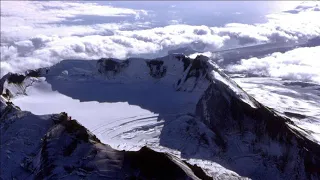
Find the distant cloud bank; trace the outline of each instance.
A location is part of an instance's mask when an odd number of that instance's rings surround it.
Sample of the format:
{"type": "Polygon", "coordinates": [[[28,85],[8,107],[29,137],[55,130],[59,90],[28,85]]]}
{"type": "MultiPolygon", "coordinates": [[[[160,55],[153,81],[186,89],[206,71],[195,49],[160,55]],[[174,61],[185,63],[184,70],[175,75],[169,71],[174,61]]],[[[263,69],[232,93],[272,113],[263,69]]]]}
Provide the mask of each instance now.
{"type": "Polygon", "coordinates": [[[245,59],[241,60],[240,64],[232,65],[227,68],[229,71],[244,72],[250,72],[255,74],[260,75],[290,79],[306,81],[311,81],[315,82],[320,83],[320,62],[318,59],[320,56],[320,45],[315,47],[309,47],[299,48],[283,53],[274,53],[269,56],[262,58],[255,58],[245,59]]]}

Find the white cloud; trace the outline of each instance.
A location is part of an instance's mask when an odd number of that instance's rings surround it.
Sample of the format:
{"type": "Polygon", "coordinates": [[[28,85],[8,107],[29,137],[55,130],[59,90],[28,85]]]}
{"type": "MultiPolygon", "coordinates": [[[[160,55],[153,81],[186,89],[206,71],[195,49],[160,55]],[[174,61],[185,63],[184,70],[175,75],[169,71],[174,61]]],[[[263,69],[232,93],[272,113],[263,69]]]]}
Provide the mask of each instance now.
{"type": "MultiPolygon", "coordinates": [[[[47,2],[29,1],[1,1],[1,35],[2,33],[1,41],[6,40],[11,40],[24,39],[41,34],[48,35],[54,34],[64,36],[69,36],[75,34],[87,33],[99,31],[106,29],[117,29],[122,26],[118,24],[107,24],[88,26],[77,26],[61,25],[60,22],[69,21],[68,18],[74,18],[80,15],[85,15],[109,17],[132,16],[138,18],[142,15],[146,15],[148,13],[143,10],[136,10],[124,8],[119,8],[103,5],[99,5],[95,3],[62,2],[54,1],[47,2]]],[[[76,21],[82,20],[80,18],[76,21]]]]}
{"type": "Polygon", "coordinates": [[[319,3],[315,2],[310,2],[306,3],[302,3],[296,8],[290,11],[286,11],[281,13],[267,15],[268,21],[267,23],[259,24],[251,24],[253,25],[234,23],[228,24],[224,27],[215,27],[211,28],[214,32],[220,35],[227,35],[233,38],[237,39],[241,42],[256,42],[285,41],[290,40],[295,41],[301,39],[306,39],[314,37],[320,36],[320,22],[318,18],[320,14],[319,3]]]}
{"type": "Polygon", "coordinates": [[[28,23],[35,23],[33,24],[46,23],[59,22],[71,17],[75,17],[78,15],[86,15],[109,16],[124,16],[133,15],[138,16],[141,14],[146,14],[147,12],[143,10],[136,10],[125,8],[118,8],[110,6],[104,5],[99,5],[95,3],[91,3],[65,2],[62,3],[57,1],[41,2],[33,1],[25,1],[21,2],[13,1],[1,1],[1,15],[5,17],[17,18],[18,19],[20,18],[24,20],[28,23]]]}
{"type": "Polygon", "coordinates": [[[122,8],[117,8],[94,3],[64,2],[45,2],[27,1],[23,2],[9,1],[1,1],[1,76],[8,72],[22,72],[28,69],[52,65],[64,59],[70,59],[74,58],[83,59],[97,59],[103,57],[113,57],[121,59],[134,56],[144,57],[148,57],[164,55],[167,51],[181,47],[190,46],[194,49],[201,51],[212,51],[220,48],[224,48],[234,45],[243,45],[255,43],[279,41],[295,40],[320,36],[320,21],[316,20],[320,13],[317,5],[303,4],[294,10],[278,14],[268,15],[268,22],[261,24],[242,24],[234,23],[221,27],[195,26],[178,24],[162,27],[145,29],[149,24],[148,22],[132,24],[128,23],[111,23],[84,25],[60,24],[64,21],[73,22],[82,20],[77,16],[82,15],[95,15],[107,17],[114,16],[132,16],[137,18],[147,15],[147,11],[122,8]],[[144,30],[124,30],[127,28],[131,29],[135,26],[144,27],[144,30]]]}
{"type": "Polygon", "coordinates": [[[227,68],[229,71],[244,72],[248,72],[260,75],[290,79],[309,81],[320,83],[320,63],[317,59],[320,55],[320,45],[315,47],[309,47],[299,48],[283,53],[274,53],[269,56],[262,58],[255,58],[245,59],[241,60],[240,64],[232,65],[227,68]]]}

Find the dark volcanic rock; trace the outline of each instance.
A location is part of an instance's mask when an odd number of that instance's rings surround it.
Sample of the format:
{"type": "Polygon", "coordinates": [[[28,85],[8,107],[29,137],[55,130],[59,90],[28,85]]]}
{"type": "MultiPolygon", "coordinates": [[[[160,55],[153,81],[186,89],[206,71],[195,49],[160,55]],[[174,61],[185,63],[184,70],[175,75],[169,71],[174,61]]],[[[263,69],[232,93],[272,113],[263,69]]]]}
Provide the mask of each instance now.
{"type": "Polygon", "coordinates": [[[285,115],[289,117],[293,117],[299,119],[303,119],[307,117],[307,116],[301,114],[289,112],[284,112],[285,115]]]}
{"type": "Polygon", "coordinates": [[[10,74],[7,80],[8,80],[8,83],[20,84],[24,81],[26,77],[25,75],[15,74],[10,74]]]}
{"type": "Polygon", "coordinates": [[[147,65],[148,66],[150,70],[149,74],[154,78],[161,78],[165,76],[167,71],[167,66],[162,65],[164,64],[163,61],[159,60],[152,60],[150,61],[146,61],[147,65]]]}
{"type": "Polygon", "coordinates": [[[272,174],[273,179],[316,179],[320,178],[320,145],[306,138],[301,133],[291,120],[278,115],[274,112],[251,98],[251,101],[255,107],[239,99],[235,92],[231,90],[229,86],[219,81],[214,81],[205,92],[201,99],[198,103],[196,112],[206,124],[216,133],[217,137],[215,140],[216,144],[220,146],[223,151],[222,156],[230,158],[228,165],[233,170],[237,172],[244,172],[241,175],[256,179],[262,178],[258,174],[254,174],[249,170],[242,171],[243,167],[237,165],[240,160],[231,158],[235,154],[239,156],[246,156],[253,153],[255,155],[249,158],[257,164],[263,164],[263,171],[267,174],[272,174]],[[236,150],[235,144],[241,147],[241,150],[236,150]],[[279,174],[273,173],[278,170],[279,174]]]}
{"type": "Polygon", "coordinates": [[[127,67],[129,65],[129,61],[121,61],[111,58],[101,58],[101,59],[97,61],[98,67],[98,71],[99,73],[103,73],[112,72],[113,74],[114,75],[118,73],[123,69],[127,67]]]}
{"type": "Polygon", "coordinates": [[[36,69],[38,70],[30,70],[26,72],[26,76],[29,77],[40,77],[41,75],[41,69],[36,69]]]}

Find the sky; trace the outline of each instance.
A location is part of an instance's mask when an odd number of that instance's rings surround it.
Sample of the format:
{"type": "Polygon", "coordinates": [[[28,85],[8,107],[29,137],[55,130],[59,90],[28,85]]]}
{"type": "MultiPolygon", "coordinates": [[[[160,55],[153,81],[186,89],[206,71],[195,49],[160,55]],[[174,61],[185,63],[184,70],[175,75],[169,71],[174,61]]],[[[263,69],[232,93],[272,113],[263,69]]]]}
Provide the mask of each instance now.
{"type": "MultiPolygon", "coordinates": [[[[294,1],[249,1],[245,2],[235,1],[219,1],[215,2],[207,1],[203,2],[199,1],[138,2],[134,1],[122,2],[113,1],[109,2],[97,1],[68,2],[52,1],[47,2],[33,1],[1,1],[1,77],[8,72],[23,73],[25,70],[50,66],[59,62],[64,59],[98,59],[104,57],[123,59],[130,57],[153,58],[166,55],[168,51],[183,47],[187,47],[203,52],[211,52],[222,49],[274,42],[295,42],[320,36],[320,21],[317,20],[320,14],[320,3],[313,1],[300,2],[294,1]]],[[[291,52],[271,54],[269,57],[244,59],[238,64],[229,66],[228,69],[234,71],[250,71],[269,76],[280,77],[311,81],[320,83],[320,63],[313,57],[319,57],[319,46],[310,48],[296,49],[291,52]]]]}

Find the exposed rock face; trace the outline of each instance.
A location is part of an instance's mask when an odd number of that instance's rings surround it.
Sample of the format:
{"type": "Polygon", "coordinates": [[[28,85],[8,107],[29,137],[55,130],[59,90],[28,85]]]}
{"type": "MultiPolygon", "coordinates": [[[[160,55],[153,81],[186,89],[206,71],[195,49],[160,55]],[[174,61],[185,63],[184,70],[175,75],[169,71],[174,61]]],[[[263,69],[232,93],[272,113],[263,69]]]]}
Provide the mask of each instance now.
{"type": "Polygon", "coordinates": [[[9,73],[4,76],[0,79],[0,96],[1,94],[5,96],[7,97],[5,98],[9,98],[18,94],[24,94],[27,87],[32,85],[34,79],[39,77],[45,74],[46,73],[48,73],[48,69],[44,68],[40,68],[42,69],[33,70],[29,70],[24,74],[19,74],[9,73]],[[12,90],[10,86],[14,86],[15,87],[12,93],[10,90],[11,89],[12,90]]]}
{"type": "Polygon", "coordinates": [[[191,165],[169,154],[156,152],[146,147],[136,152],[116,151],[109,146],[101,143],[97,138],[75,120],[68,120],[68,115],[65,113],[44,117],[35,116],[27,112],[22,112],[13,105],[5,105],[3,100],[1,100],[1,130],[1,157],[1,178],[6,179],[10,178],[25,179],[58,179],[62,178],[75,179],[87,178],[92,179],[194,179],[198,180],[203,179],[212,179],[196,166],[191,165]],[[33,126],[41,125],[39,128],[23,136],[11,134],[11,132],[19,132],[27,130],[26,127],[31,126],[27,123],[32,123],[33,126]],[[27,149],[19,149],[23,152],[16,151],[19,150],[14,146],[14,142],[26,143],[31,140],[34,143],[27,149]],[[21,167],[19,164],[9,163],[9,167],[4,168],[7,161],[21,162],[21,167]],[[3,155],[10,153],[15,152],[11,157],[3,155]],[[22,113],[20,119],[15,116],[22,113]],[[25,127],[20,125],[25,124],[25,127]]]}
{"type": "Polygon", "coordinates": [[[161,78],[165,76],[167,71],[167,66],[163,66],[164,62],[159,60],[152,60],[150,61],[146,61],[148,68],[149,66],[150,72],[150,76],[152,76],[154,78],[161,78]]]}
{"type": "MultiPolygon", "coordinates": [[[[168,126],[163,132],[171,132],[167,134],[184,135],[185,140],[191,139],[187,133],[198,134],[202,142],[209,147],[214,156],[211,160],[220,164],[242,176],[246,176],[253,179],[320,179],[320,146],[303,135],[303,130],[299,129],[290,119],[280,116],[254,99],[245,92],[225,74],[219,70],[216,64],[203,56],[192,59],[180,54],[173,54],[168,56],[151,60],[131,59],[124,61],[113,59],[103,59],[88,62],[88,66],[78,66],[81,62],[74,61],[60,63],[54,66],[54,73],[68,74],[64,79],[82,81],[81,77],[103,80],[100,82],[120,82],[124,84],[140,83],[149,85],[158,83],[172,88],[175,93],[190,93],[186,97],[196,101],[188,103],[195,106],[193,112],[189,112],[187,121],[183,118],[178,121],[173,121],[180,129],[168,126]],[[197,124],[202,124],[210,133],[199,133],[197,124]],[[68,73],[63,73],[67,67],[73,67],[68,69],[68,73]],[[180,134],[172,132],[178,129],[180,134]],[[98,71],[98,75],[93,73],[98,71]],[[197,127],[192,129],[192,125],[197,127]]],[[[144,148],[137,152],[120,152],[100,143],[98,139],[75,121],[64,121],[57,122],[47,133],[41,146],[42,151],[37,154],[38,164],[33,161],[34,173],[38,178],[44,178],[48,173],[55,177],[59,177],[63,174],[77,178],[83,175],[93,178],[101,177],[120,178],[136,177],[149,179],[153,178],[164,179],[184,179],[188,177],[204,179],[208,177],[202,171],[168,154],[159,154],[148,148],[144,148]],[[159,164],[161,169],[166,169],[168,176],[162,173],[155,164],[159,164]],[[152,164],[149,160],[153,158],[158,161],[152,164]]],[[[8,76],[6,80],[1,79],[4,93],[6,88],[14,95],[23,90],[10,85],[8,76]]],[[[162,114],[165,108],[158,108],[145,102],[141,102],[134,99],[130,101],[136,105],[144,105],[152,111],[162,114]]],[[[29,86],[33,77],[23,78],[23,87],[29,86]]]]}
{"type": "MultiPolygon", "coordinates": [[[[280,116],[271,110],[251,98],[250,99],[255,108],[236,97],[235,93],[227,86],[219,81],[213,80],[213,82],[205,92],[201,99],[198,103],[196,112],[200,119],[210,127],[214,131],[217,136],[215,140],[216,144],[220,146],[222,150],[221,156],[230,159],[228,163],[234,170],[241,168],[237,164],[241,162],[240,158],[251,159],[249,160],[268,174],[272,175],[274,179],[318,179],[320,176],[320,145],[304,137],[291,120],[280,116]],[[239,158],[231,158],[236,154],[239,158]],[[273,172],[279,171],[279,174],[273,172]],[[248,155],[253,156],[248,158],[248,155]]],[[[247,171],[243,171],[242,175],[246,175],[254,179],[258,179],[262,178],[260,172],[251,172],[249,167],[247,171]]]]}
{"type": "Polygon", "coordinates": [[[116,75],[117,74],[123,69],[129,66],[129,61],[119,61],[115,59],[109,58],[103,58],[99,60],[98,60],[97,64],[98,68],[98,72],[101,73],[112,73],[112,75],[116,75]]]}

